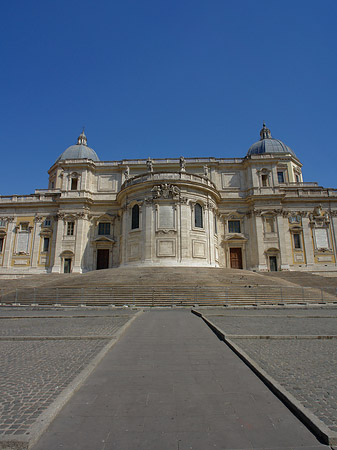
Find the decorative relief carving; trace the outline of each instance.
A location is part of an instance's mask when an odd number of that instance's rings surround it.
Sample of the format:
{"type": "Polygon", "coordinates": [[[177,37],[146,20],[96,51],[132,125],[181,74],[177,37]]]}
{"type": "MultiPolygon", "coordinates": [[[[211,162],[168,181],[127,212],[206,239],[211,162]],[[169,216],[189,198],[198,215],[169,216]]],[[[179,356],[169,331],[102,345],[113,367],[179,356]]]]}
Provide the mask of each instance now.
{"type": "Polygon", "coordinates": [[[188,200],[188,198],[186,197],[180,197],[177,202],[177,203],[182,204],[187,204],[188,200]]]}
{"type": "Polygon", "coordinates": [[[176,230],[168,229],[161,229],[157,231],[156,230],[156,234],[160,235],[164,234],[162,235],[172,235],[176,234],[176,230]]]}
{"type": "Polygon", "coordinates": [[[323,210],[321,205],[315,207],[312,214],[311,212],[309,215],[310,222],[322,223],[326,223],[329,222],[329,217],[328,212],[324,211],[323,210]]]}
{"type": "Polygon", "coordinates": [[[179,199],[180,193],[180,189],[175,185],[174,185],[166,183],[165,184],[157,185],[154,186],[151,191],[152,193],[153,199],[160,199],[158,198],[164,199],[168,199],[170,198],[175,199],[179,199]]]}
{"type": "Polygon", "coordinates": [[[152,197],[145,197],[144,201],[146,202],[144,203],[149,205],[154,204],[154,198],[152,197]]]}
{"type": "Polygon", "coordinates": [[[289,213],[288,216],[288,220],[290,224],[301,224],[302,216],[300,213],[289,213]]]}

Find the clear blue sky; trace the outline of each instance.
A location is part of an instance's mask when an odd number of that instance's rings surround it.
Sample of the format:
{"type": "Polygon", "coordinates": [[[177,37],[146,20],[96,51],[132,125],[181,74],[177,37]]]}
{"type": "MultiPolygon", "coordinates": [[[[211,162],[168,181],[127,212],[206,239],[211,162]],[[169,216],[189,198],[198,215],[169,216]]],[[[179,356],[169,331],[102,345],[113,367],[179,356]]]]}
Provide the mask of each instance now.
{"type": "Polygon", "coordinates": [[[33,193],[34,189],[47,187],[47,170],[64,150],[75,142],[84,124],[89,146],[95,149],[101,160],[119,160],[125,158],[214,156],[219,157],[244,157],[251,144],[258,140],[263,119],[271,130],[273,137],[280,139],[293,149],[303,164],[304,180],[317,182],[326,187],[336,187],[337,119],[337,0],[309,1],[291,1],[159,0],[85,1],[18,0],[2,2],[0,14],[0,134],[1,162],[0,195],[33,193]]]}

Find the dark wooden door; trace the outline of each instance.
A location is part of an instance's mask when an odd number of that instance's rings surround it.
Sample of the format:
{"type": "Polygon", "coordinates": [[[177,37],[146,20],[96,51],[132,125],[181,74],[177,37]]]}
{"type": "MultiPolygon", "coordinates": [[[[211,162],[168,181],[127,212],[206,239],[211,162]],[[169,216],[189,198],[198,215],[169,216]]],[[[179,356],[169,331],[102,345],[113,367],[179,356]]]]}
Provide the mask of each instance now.
{"type": "Polygon", "coordinates": [[[71,260],[72,262],[71,258],[65,258],[64,263],[64,273],[71,273],[71,260]]]}
{"type": "Polygon", "coordinates": [[[97,252],[97,270],[109,268],[109,249],[98,249],[97,252]]]}
{"type": "Polygon", "coordinates": [[[277,257],[275,256],[271,256],[269,257],[270,265],[270,271],[275,271],[279,270],[277,268],[277,257]]]}
{"type": "Polygon", "coordinates": [[[230,248],[230,264],[231,268],[240,269],[242,269],[243,268],[242,263],[242,249],[240,248],[230,248]]]}

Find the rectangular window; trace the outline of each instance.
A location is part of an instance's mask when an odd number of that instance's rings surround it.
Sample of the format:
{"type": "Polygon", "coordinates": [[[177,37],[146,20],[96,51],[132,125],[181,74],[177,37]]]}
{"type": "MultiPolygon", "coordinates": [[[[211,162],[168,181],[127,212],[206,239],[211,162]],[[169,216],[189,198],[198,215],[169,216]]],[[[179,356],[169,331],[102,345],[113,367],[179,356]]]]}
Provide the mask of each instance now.
{"type": "Polygon", "coordinates": [[[78,179],[76,178],[72,178],[71,181],[71,190],[77,190],[78,186],[78,179]]]}
{"type": "Polygon", "coordinates": [[[51,220],[50,219],[46,219],[44,222],[44,226],[46,227],[50,227],[51,225],[51,220]]]}
{"type": "Polygon", "coordinates": [[[273,233],[275,231],[274,222],[274,218],[265,218],[265,232],[268,233],[273,233]]]}
{"type": "Polygon", "coordinates": [[[269,186],[268,185],[268,176],[267,174],[263,174],[261,177],[262,186],[265,187],[269,186]]]}
{"type": "Polygon", "coordinates": [[[278,179],[278,183],[284,183],[284,172],[282,171],[278,171],[277,174],[278,179]]]}
{"type": "Polygon", "coordinates": [[[98,228],[98,235],[110,235],[110,223],[108,223],[100,222],[98,228]]]}
{"type": "Polygon", "coordinates": [[[240,233],[241,231],[240,220],[229,220],[228,223],[228,232],[231,233],[240,233]]]}
{"type": "Polygon", "coordinates": [[[69,236],[73,236],[74,234],[74,222],[67,222],[67,235],[69,236]]]}
{"type": "Polygon", "coordinates": [[[217,218],[215,214],[214,217],[214,233],[216,234],[218,233],[217,226],[217,218]]]}
{"type": "Polygon", "coordinates": [[[48,252],[49,248],[49,237],[45,237],[43,243],[43,251],[44,253],[48,252]]]}
{"type": "Polygon", "coordinates": [[[301,235],[299,233],[295,233],[293,234],[294,244],[294,248],[297,249],[301,249],[301,235]]]}
{"type": "Polygon", "coordinates": [[[298,174],[295,174],[295,179],[296,183],[299,183],[300,182],[300,178],[298,174]]]}
{"type": "Polygon", "coordinates": [[[0,220],[0,227],[4,227],[3,228],[7,225],[6,224],[5,220],[0,220]]]}
{"type": "Polygon", "coordinates": [[[4,238],[0,238],[0,252],[1,254],[3,250],[4,238]]]}

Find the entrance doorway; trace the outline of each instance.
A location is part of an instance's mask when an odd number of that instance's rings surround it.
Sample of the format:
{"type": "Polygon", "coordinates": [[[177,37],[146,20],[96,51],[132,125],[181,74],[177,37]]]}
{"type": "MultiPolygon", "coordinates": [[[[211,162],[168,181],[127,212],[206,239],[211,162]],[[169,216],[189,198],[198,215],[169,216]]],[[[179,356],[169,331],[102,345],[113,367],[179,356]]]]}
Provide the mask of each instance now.
{"type": "Polygon", "coordinates": [[[64,273],[71,273],[71,263],[72,259],[70,258],[65,258],[64,261],[64,273]]]}
{"type": "Polygon", "coordinates": [[[97,270],[110,268],[109,267],[109,249],[97,249],[97,270]]]}
{"type": "Polygon", "coordinates": [[[230,248],[230,267],[236,269],[243,269],[242,262],[242,249],[240,248],[230,248]]]}
{"type": "Polygon", "coordinates": [[[277,265],[277,257],[275,256],[269,256],[269,259],[270,271],[276,271],[278,270],[277,265]]]}

